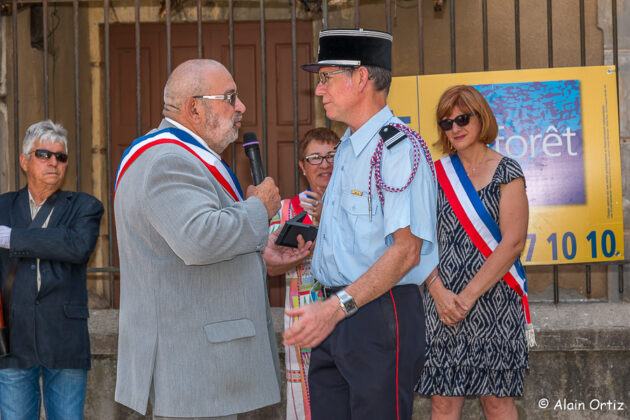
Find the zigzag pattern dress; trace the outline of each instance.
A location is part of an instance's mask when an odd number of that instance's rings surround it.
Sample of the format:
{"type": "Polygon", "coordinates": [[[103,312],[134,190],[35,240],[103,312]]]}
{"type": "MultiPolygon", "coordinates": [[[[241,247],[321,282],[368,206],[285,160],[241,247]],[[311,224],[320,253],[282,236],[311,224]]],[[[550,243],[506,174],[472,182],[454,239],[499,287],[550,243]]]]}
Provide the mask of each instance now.
{"type": "MultiPolygon", "coordinates": [[[[478,299],[466,318],[451,328],[440,321],[433,298],[425,289],[424,300],[426,315],[427,347],[425,366],[416,390],[423,395],[462,396],[493,395],[498,397],[519,396],[523,395],[524,370],[528,369],[528,351],[525,335],[525,321],[520,298],[502,279],[478,299]]],[[[440,258],[438,269],[440,277],[445,287],[457,294],[461,292],[485,262],[485,258],[474,245],[459,222],[440,186],[438,194],[437,207],[438,214],[437,228],[440,258]]],[[[524,176],[520,165],[512,159],[504,157],[500,162],[490,183],[477,193],[495,221],[499,224],[500,185],[524,176]]]]}

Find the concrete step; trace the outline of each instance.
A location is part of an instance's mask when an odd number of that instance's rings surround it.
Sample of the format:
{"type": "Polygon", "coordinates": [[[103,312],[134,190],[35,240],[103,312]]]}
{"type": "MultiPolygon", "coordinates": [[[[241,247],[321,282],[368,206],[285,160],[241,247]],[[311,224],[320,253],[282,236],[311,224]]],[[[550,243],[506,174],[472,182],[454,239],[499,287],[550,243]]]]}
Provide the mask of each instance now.
{"type": "MultiPolygon", "coordinates": [[[[580,303],[576,304],[532,304],[531,315],[535,326],[537,346],[530,351],[530,371],[525,380],[525,395],[516,401],[520,419],[630,419],[630,303],[580,303]]],[[[86,399],[86,420],[114,420],[140,419],[144,417],[114,402],[117,344],[118,310],[92,310],[89,322],[93,359],[93,368],[88,377],[88,391],[86,399]]],[[[239,420],[267,420],[284,419],[286,400],[281,403],[252,412],[239,415],[239,420]]],[[[430,400],[417,394],[414,403],[414,419],[428,419],[430,415],[430,400]]],[[[283,308],[272,308],[273,321],[277,335],[282,365],[284,357],[284,349],[280,342],[283,326],[283,308]]],[[[483,415],[477,398],[466,399],[463,419],[481,419],[483,415]]]]}

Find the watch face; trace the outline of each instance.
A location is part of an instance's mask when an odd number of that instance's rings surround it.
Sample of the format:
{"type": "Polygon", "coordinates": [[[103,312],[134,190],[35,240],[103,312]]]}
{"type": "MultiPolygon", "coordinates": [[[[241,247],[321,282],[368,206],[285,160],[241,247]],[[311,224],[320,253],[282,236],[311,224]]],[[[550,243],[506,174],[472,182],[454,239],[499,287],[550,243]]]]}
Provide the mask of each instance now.
{"type": "Polygon", "coordinates": [[[346,292],[342,290],[336,294],[340,300],[340,302],[342,309],[346,316],[349,316],[353,314],[357,311],[357,307],[355,302],[352,296],[351,296],[346,292]]]}

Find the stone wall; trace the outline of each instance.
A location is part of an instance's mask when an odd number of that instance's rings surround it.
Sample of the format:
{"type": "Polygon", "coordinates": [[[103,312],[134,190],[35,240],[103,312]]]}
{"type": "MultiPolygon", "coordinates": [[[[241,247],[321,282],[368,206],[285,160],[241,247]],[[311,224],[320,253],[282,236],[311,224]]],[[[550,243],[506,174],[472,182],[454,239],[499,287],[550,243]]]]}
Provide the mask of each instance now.
{"type": "MultiPolygon", "coordinates": [[[[630,309],[630,305],[620,303],[614,304],[596,303],[592,304],[568,304],[564,305],[534,304],[531,308],[532,318],[536,326],[536,337],[538,345],[530,353],[530,371],[526,377],[524,397],[516,400],[520,419],[565,419],[569,420],[590,419],[630,419],[630,309]]],[[[146,418],[114,402],[113,398],[115,386],[118,311],[112,310],[96,310],[91,312],[90,325],[93,358],[93,367],[88,377],[88,388],[85,411],[87,420],[131,420],[146,418]]],[[[239,415],[239,420],[284,420],[285,400],[279,404],[252,412],[239,415]]],[[[430,402],[427,398],[416,395],[413,419],[429,419],[430,402]]],[[[466,399],[463,419],[476,419],[483,418],[480,405],[477,399],[466,399]]],[[[282,308],[272,308],[274,323],[279,343],[282,329],[282,308]]],[[[281,349],[281,361],[285,355],[281,349]]]]}

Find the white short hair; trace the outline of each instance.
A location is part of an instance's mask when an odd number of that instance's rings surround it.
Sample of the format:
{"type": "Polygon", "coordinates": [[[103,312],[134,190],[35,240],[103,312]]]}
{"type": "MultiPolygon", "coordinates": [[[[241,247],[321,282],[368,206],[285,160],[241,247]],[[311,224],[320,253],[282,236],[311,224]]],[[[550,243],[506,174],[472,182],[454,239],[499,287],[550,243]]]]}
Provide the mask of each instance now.
{"type": "Polygon", "coordinates": [[[50,120],[44,120],[31,125],[27,130],[23,142],[22,149],[22,153],[28,157],[31,151],[34,141],[39,140],[41,144],[45,142],[54,143],[59,143],[64,146],[66,153],[68,152],[67,137],[67,130],[62,125],[54,123],[50,120]]]}

